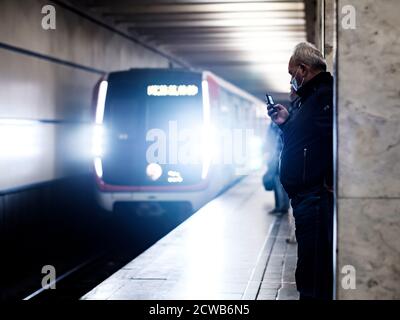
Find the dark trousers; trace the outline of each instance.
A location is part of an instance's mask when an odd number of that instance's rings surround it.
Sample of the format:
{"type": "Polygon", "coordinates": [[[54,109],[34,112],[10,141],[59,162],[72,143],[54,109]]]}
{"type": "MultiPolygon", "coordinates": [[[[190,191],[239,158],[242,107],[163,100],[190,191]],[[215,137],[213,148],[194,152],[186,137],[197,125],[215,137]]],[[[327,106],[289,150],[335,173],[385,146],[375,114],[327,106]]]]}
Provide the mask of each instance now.
{"type": "Polygon", "coordinates": [[[296,228],[296,237],[298,245],[298,256],[296,272],[296,282],[297,288],[300,293],[300,299],[320,299],[327,300],[332,299],[333,291],[333,194],[322,187],[315,190],[297,195],[291,199],[291,203],[295,220],[296,228]]]}
{"type": "Polygon", "coordinates": [[[275,204],[275,208],[277,211],[286,212],[289,210],[289,198],[281,183],[280,178],[278,173],[274,178],[274,190],[275,204]]]}

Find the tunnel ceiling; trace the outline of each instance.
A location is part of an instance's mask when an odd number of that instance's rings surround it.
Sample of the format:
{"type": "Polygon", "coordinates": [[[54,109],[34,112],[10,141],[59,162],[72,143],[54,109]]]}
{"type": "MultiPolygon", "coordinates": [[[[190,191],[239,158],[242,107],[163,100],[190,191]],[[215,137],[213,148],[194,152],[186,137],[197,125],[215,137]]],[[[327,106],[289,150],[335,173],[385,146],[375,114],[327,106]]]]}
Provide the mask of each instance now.
{"type": "Polygon", "coordinates": [[[276,1],[200,0],[93,0],[77,1],[71,2],[132,35],[142,41],[184,61],[194,68],[207,69],[260,97],[267,91],[283,95],[289,90],[289,77],[287,73],[287,63],[295,43],[306,40],[305,2],[297,0],[276,1]]]}

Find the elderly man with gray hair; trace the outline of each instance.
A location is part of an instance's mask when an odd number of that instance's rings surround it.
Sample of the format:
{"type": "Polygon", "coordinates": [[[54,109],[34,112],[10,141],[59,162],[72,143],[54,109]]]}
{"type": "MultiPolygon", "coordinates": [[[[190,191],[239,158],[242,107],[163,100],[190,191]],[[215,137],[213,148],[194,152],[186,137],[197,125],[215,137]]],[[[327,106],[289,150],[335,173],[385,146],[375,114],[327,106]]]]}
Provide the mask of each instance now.
{"type": "Polygon", "coordinates": [[[296,236],[298,244],[298,257],[296,273],[296,283],[301,299],[332,299],[333,283],[333,155],[333,79],[330,73],[326,71],[326,63],[320,51],[309,43],[301,43],[296,46],[293,54],[289,61],[288,70],[291,77],[291,86],[299,98],[294,108],[290,110],[279,104],[268,108],[268,113],[274,123],[278,125],[283,133],[284,144],[281,156],[281,182],[291,200],[296,227],[296,236]]]}

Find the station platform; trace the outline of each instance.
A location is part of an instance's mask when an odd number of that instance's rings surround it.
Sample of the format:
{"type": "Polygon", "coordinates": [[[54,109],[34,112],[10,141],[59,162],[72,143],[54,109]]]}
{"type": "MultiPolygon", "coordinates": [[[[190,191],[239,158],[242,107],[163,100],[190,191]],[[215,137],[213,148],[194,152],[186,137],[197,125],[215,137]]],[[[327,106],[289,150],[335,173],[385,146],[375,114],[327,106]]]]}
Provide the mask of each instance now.
{"type": "Polygon", "coordinates": [[[222,300],[293,300],[298,299],[294,276],[296,260],[297,245],[286,243],[290,230],[287,215],[279,217],[268,214],[274,204],[273,193],[264,191],[260,174],[254,174],[243,179],[224,193],[207,204],[176,228],[136,258],[81,298],[85,300],[133,300],[142,299],[169,300],[188,299],[211,300],[215,299],[222,300]]]}

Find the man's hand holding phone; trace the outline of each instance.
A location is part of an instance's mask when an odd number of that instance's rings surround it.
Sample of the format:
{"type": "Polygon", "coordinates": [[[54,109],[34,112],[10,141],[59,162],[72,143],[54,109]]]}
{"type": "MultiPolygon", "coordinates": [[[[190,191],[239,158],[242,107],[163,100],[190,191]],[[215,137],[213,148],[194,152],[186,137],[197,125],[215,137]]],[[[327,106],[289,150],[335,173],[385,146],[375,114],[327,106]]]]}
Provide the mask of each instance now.
{"type": "Polygon", "coordinates": [[[286,122],[289,117],[289,113],[288,111],[283,105],[279,104],[274,104],[276,105],[267,105],[268,114],[273,122],[278,125],[281,125],[286,122]]]}

